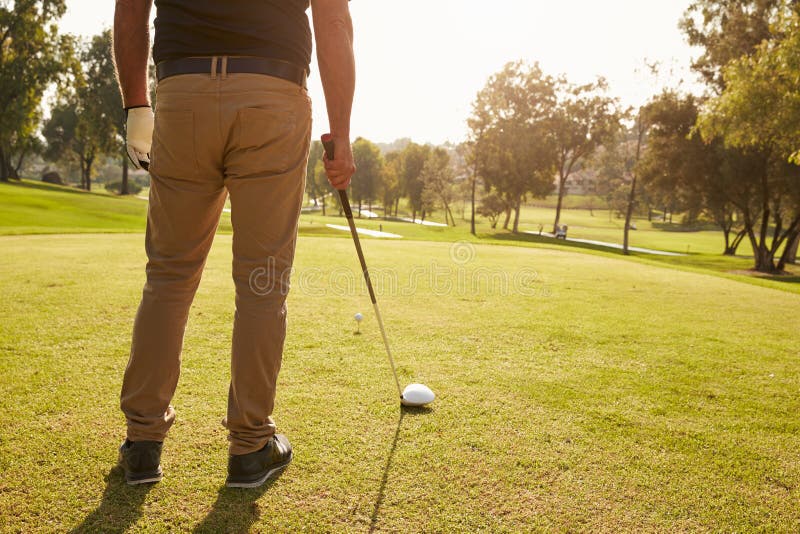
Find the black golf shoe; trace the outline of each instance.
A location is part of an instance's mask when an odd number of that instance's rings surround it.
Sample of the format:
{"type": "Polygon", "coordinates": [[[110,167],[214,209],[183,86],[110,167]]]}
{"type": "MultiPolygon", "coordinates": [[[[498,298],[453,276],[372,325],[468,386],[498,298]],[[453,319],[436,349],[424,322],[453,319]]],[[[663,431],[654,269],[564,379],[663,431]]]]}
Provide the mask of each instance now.
{"type": "Polygon", "coordinates": [[[123,468],[127,485],[134,485],[158,482],[164,477],[160,464],[160,459],[162,448],[162,442],[150,441],[142,441],[132,442],[126,439],[119,449],[119,465],[123,468]]]}
{"type": "Polygon", "coordinates": [[[282,434],[276,434],[263,448],[255,452],[241,455],[230,455],[228,465],[228,476],[226,482],[226,487],[245,488],[254,488],[262,485],[271,477],[277,474],[292,461],[292,447],[286,436],[282,434]]]}

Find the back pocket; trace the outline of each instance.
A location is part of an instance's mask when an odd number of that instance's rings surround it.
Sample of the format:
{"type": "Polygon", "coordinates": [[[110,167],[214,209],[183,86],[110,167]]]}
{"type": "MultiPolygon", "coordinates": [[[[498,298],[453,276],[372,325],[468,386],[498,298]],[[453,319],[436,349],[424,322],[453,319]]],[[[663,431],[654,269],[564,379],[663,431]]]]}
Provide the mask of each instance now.
{"type": "Polygon", "coordinates": [[[157,110],[155,116],[155,123],[152,149],[151,154],[151,171],[160,176],[180,179],[196,176],[198,167],[195,149],[195,133],[194,114],[191,110],[187,111],[167,111],[157,110]]]}
{"type": "Polygon", "coordinates": [[[261,174],[278,174],[286,172],[289,168],[290,156],[297,149],[293,134],[295,127],[295,115],[290,111],[261,108],[245,108],[238,111],[238,129],[239,133],[237,151],[245,154],[248,168],[246,174],[254,173],[261,174]]]}

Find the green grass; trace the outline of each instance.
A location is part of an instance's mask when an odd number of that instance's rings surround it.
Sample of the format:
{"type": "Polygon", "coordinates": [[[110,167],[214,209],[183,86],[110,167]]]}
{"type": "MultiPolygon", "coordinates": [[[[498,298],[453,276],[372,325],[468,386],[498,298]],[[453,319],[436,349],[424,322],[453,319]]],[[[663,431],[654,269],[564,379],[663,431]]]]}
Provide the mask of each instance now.
{"type": "MultiPolygon", "coordinates": [[[[0,184],[0,235],[97,232],[141,232],[145,225],[146,201],[141,198],[112,196],[106,193],[87,193],[73,188],[54,186],[26,180],[20,183],[0,184]]],[[[756,277],[747,271],[752,268],[752,259],[745,255],[749,249],[749,242],[743,242],[737,257],[725,257],[720,254],[722,233],[713,231],[681,231],[681,225],[666,225],[638,220],[639,230],[631,232],[631,245],[690,254],[679,257],[659,257],[635,253],[628,258],[634,261],[653,262],[669,267],[710,273],[752,284],[800,293],[800,267],[790,267],[788,276],[756,277]]],[[[468,221],[462,221],[454,228],[431,227],[389,220],[358,219],[358,227],[387,231],[401,235],[407,240],[455,242],[460,241],[576,250],[613,257],[622,257],[621,251],[595,245],[561,241],[530,234],[525,231],[538,232],[539,223],[549,230],[555,211],[544,207],[525,206],[521,212],[520,233],[516,234],[500,229],[492,229],[484,218],[477,220],[477,237],[470,235],[468,221]]],[[[609,220],[607,212],[596,210],[593,217],[587,209],[564,209],[562,220],[570,225],[569,235],[573,237],[620,243],[622,235],[622,223],[618,218],[609,220]]],[[[328,228],[326,224],[346,225],[334,208],[324,218],[319,211],[301,215],[299,231],[304,236],[346,237],[348,233],[328,228]]],[[[218,232],[225,234],[232,231],[229,213],[223,212],[218,232]]],[[[580,205],[586,198],[568,196],[564,205],[580,205]]],[[[440,214],[434,212],[429,219],[438,220],[440,214]]],[[[555,202],[551,197],[541,202],[545,204],[555,202]]]]}
{"type": "MultiPolygon", "coordinates": [[[[117,397],[128,350],[129,334],[143,280],[143,230],[146,201],[27,182],[0,186],[0,287],[6,302],[0,317],[0,532],[340,531],[717,530],[753,531],[792,530],[799,522],[800,446],[797,331],[800,326],[800,275],[762,278],[736,273],[751,266],[748,257],[721,257],[719,232],[674,232],[640,220],[631,244],[692,254],[674,258],[621,254],[599,247],[493,230],[481,219],[476,239],[462,222],[455,228],[436,228],[383,220],[358,220],[358,226],[402,234],[403,240],[365,240],[365,249],[377,282],[402,382],[422,381],[440,395],[431,410],[399,411],[382,347],[346,233],[324,226],[344,223],[340,217],[304,213],[290,308],[290,329],[276,412],[280,429],[292,436],[297,460],[277,482],[259,491],[224,490],[226,442],[219,420],[225,411],[233,298],[230,276],[230,217],[225,213],[187,329],[182,378],[175,401],[179,414],[163,455],[167,478],[153,488],[127,488],[113,465],[124,424],[117,397]],[[352,314],[366,312],[361,336],[353,335],[352,314]]],[[[592,217],[577,198],[568,198],[563,216],[572,237],[620,242],[622,222],[597,209],[592,217]]],[[[520,230],[548,229],[554,213],[547,201],[523,209],[520,230]]]]}
{"type": "Polygon", "coordinates": [[[124,425],[117,398],[129,347],[129,336],[143,280],[143,235],[83,235],[0,237],[0,286],[5,302],[0,317],[0,532],[236,532],[257,531],[393,532],[650,531],[794,531],[800,521],[800,413],[797,333],[800,329],[800,295],[606,255],[539,247],[475,245],[466,264],[453,262],[451,243],[368,239],[363,246],[378,281],[383,312],[403,383],[422,381],[439,394],[431,409],[400,412],[377,328],[362,286],[345,290],[360,274],[349,240],[303,236],[299,243],[290,308],[289,333],[274,416],[295,445],[296,460],[275,483],[261,490],[224,490],[226,434],[219,422],[225,411],[233,302],[229,235],[217,236],[189,321],[184,347],[183,371],[175,400],[179,418],[164,446],[165,481],[150,488],[127,488],[114,464],[124,425]],[[361,335],[353,335],[355,311],[366,313],[361,335]]]}
{"type": "MultiPolygon", "coordinates": [[[[681,225],[677,223],[670,225],[649,222],[645,217],[636,220],[637,230],[630,232],[631,246],[682,253],[721,254],[724,248],[724,240],[720,231],[713,230],[695,231],[682,231],[681,225]]],[[[588,239],[617,243],[621,243],[624,229],[624,219],[613,216],[609,220],[608,211],[594,209],[594,217],[586,209],[562,209],[561,222],[569,226],[569,237],[588,239]]],[[[521,213],[520,230],[538,232],[539,224],[543,224],[545,233],[551,231],[555,213],[553,209],[534,207],[525,207],[521,213]]],[[[749,242],[743,242],[738,252],[742,255],[753,254],[749,242]]]]}
{"type": "Polygon", "coordinates": [[[129,231],[136,226],[140,228],[146,212],[146,204],[139,199],[133,198],[114,197],[104,193],[91,193],[72,188],[34,182],[25,181],[20,184],[16,183],[0,184],[0,201],[2,205],[0,212],[0,226],[3,234],[24,234],[129,231]]]}
{"type": "MultiPolygon", "coordinates": [[[[65,233],[108,233],[140,231],[144,228],[147,206],[146,201],[132,196],[122,197],[110,194],[106,191],[87,192],[75,188],[25,180],[21,182],[0,183],[0,235],[46,234],[65,233]]],[[[226,213],[221,222],[221,230],[230,232],[230,219],[226,213]]]]}
{"type": "MultiPolygon", "coordinates": [[[[477,243],[526,247],[538,247],[585,252],[611,258],[625,258],[631,261],[660,265],[665,267],[711,274],[743,282],[800,294],[800,266],[788,266],[789,275],[773,276],[756,276],[748,270],[752,268],[752,259],[745,256],[728,257],[718,253],[693,253],[678,257],[657,256],[641,253],[634,253],[626,257],[618,250],[595,245],[561,241],[547,237],[522,233],[516,234],[501,230],[492,230],[483,222],[477,226],[478,237],[470,235],[468,222],[454,228],[428,227],[406,223],[376,219],[358,219],[356,223],[359,228],[385,231],[401,235],[407,240],[477,243]]],[[[329,214],[326,218],[317,213],[311,215],[302,215],[300,222],[300,234],[306,236],[330,236],[347,237],[349,233],[327,228],[326,224],[347,225],[343,219],[329,214]]],[[[712,237],[721,242],[721,234],[712,232],[681,233],[681,239],[686,239],[693,243],[693,250],[699,249],[704,241],[711,241],[712,237]]],[[[651,241],[640,242],[632,238],[632,245],[656,248],[662,250],[670,250],[665,246],[661,247],[651,241]]],[[[659,230],[650,230],[635,235],[638,237],[649,234],[656,236],[669,233],[659,230]]],[[[598,239],[597,236],[576,235],[570,231],[570,236],[598,239]]],[[[607,241],[614,242],[610,232],[607,241]]]]}

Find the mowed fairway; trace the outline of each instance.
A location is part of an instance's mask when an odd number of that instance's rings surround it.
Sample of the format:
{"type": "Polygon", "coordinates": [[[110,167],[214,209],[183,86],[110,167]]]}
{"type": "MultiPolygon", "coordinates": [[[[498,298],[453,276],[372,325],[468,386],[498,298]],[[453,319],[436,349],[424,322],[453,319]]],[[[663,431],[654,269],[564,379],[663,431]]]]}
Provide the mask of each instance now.
{"type": "Polygon", "coordinates": [[[402,382],[423,381],[439,395],[430,409],[401,412],[369,301],[362,287],[352,243],[347,239],[303,237],[299,243],[293,289],[289,299],[290,326],[275,415],[280,430],[291,436],[296,460],[275,483],[259,490],[224,490],[227,445],[220,421],[225,412],[233,304],[229,235],[218,235],[187,327],[181,381],[174,402],[179,416],[163,450],[164,481],[152,487],[127,488],[114,464],[124,430],[118,395],[143,278],[143,235],[8,236],[0,238],[0,474],[0,532],[176,532],[309,531],[313,532],[594,531],[795,531],[800,523],[800,295],[740,282],[602,256],[548,249],[403,241],[364,241],[366,258],[380,280],[382,309],[402,382]],[[358,336],[352,316],[359,310],[366,315],[358,336]]]}

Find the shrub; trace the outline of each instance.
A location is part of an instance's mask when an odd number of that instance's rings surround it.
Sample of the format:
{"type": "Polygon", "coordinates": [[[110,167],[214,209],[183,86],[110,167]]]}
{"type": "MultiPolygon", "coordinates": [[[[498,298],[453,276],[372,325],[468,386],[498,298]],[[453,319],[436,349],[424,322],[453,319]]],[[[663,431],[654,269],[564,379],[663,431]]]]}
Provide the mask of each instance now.
{"type": "MultiPolygon", "coordinates": [[[[105,188],[109,191],[118,194],[120,193],[122,183],[120,179],[116,181],[110,182],[105,184],[105,188]]],[[[143,187],[133,180],[128,180],[128,193],[134,195],[140,193],[143,187]]]]}

